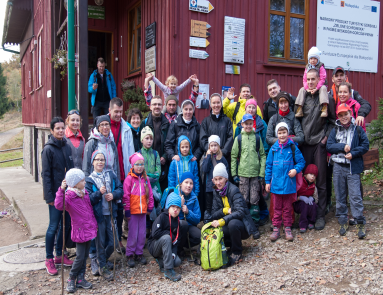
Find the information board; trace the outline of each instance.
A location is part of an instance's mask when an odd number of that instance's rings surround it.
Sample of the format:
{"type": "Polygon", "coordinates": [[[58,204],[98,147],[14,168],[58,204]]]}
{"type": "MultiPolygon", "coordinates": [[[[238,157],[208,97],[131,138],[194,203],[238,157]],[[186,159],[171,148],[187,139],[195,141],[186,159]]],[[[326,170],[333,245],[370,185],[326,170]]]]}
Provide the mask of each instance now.
{"type": "Polygon", "coordinates": [[[156,70],[156,46],[152,46],[152,47],[146,50],[145,51],[145,73],[148,73],[156,70]]]}
{"type": "Polygon", "coordinates": [[[156,44],[156,21],[145,28],[145,45],[146,49],[147,49],[156,44]]]}
{"type": "Polygon", "coordinates": [[[225,29],[224,34],[224,62],[244,64],[245,56],[244,57],[245,35],[245,19],[225,16],[225,21],[224,25],[225,29]]]}

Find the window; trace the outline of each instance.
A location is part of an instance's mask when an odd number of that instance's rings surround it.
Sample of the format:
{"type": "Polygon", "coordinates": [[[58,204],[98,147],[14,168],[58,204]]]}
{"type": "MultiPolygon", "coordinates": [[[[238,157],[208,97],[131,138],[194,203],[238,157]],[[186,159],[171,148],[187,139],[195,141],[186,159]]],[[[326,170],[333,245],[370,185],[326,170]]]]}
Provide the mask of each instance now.
{"type": "Polygon", "coordinates": [[[141,70],[141,3],[140,3],[130,10],[128,14],[129,18],[128,19],[128,38],[129,42],[128,57],[128,64],[129,74],[136,72],[141,70]]]}
{"type": "Polygon", "coordinates": [[[269,38],[269,61],[302,64],[306,63],[308,48],[308,0],[270,0],[270,15],[269,38]]]}
{"type": "Polygon", "coordinates": [[[39,88],[42,84],[42,59],[41,50],[42,52],[41,33],[38,37],[38,70],[38,86],[39,88]]]}

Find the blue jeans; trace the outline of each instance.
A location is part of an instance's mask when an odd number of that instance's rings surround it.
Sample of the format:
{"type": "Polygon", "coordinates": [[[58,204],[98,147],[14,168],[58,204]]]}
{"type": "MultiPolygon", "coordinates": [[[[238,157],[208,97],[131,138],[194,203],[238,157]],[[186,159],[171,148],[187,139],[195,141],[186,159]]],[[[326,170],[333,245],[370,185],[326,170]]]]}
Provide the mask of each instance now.
{"type": "MultiPolygon", "coordinates": [[[[57,210],[53,205],[48,205],[49,209],[49,225],[46,234],[46,259],[50,259],[54,258],[53,251],[56,233],[58,228],[56,246],[56,256],[61,256],[63,247],[63,228],[62,223],[63,215],[63,211],[57,210]]],[[[70,226],[71,222],[69,213],[66,210],[65,215],[65,236],[68,237],[70,230],[70,226]]]]}
{"type": "MultiPolygon", "coordinates": [[[[104,221],[102,223],[98,223],[98,230],[96,240],[97,257],[100,268],[102,268],[105,266],[106,262],[114,251],[113,230],[111,224],[111,219],[110,215],[104,215],[103,217],[104,221]],[[106,244],[106,237],[108,237],[108,241],[106,244]]],[[[118,236],[116,226],[116,221],[114,218],[114,223],[116,239],[115,242],[116,247],[118,247],[118,236]]]]}

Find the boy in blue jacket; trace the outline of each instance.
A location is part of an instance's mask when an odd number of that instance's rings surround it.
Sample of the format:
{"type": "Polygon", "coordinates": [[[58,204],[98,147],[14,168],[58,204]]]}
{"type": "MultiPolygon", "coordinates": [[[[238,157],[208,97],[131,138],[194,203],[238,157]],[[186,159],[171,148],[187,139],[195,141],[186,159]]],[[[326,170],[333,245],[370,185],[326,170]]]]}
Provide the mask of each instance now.
{"type": "Polygon", "coordinates": [[[336,198],[336,216],[340,225],[339,234],[345,236],[348,226],[347,189],[348,191],[352,215],[357,222],[356,226],[358,230],[357,234],[359,239],[366,238],[365,225],[366,221],[363,212],[364,208],[360,186],[360,173],[362,173],[364,165],[362,156],[369,150],[369,142],[367,136],[362,127],[355,125],[355,121],[351,114],[351,108],[346,104],[340,104],[337,109],[337,115],[339,119],[336,122],[336,126],[331,132],[327,142],[327,151],[332,154],[329,163],[334,165],[333,170],[333,179],[336,198]]]}
{"type": "MultiPolygon", "coordinates": [[[[198,161],[192,161],[194,156],[192,152],[192,145],[190,140],[186,135],[181,135],[178,140],[178,154],[180,158],[180,161],[174,160],[171,162],[168,174],[168,187],[174,187],[174,188],[178,185],[180,180],[183,173],[191,171],[192,175],[198,176],[198,161]]],[[[199,185],[199,180],[197,176],[194,180],[193,192],[198,196],[200,190],[199,185]]]]}
{"type": "Polygon", "coordinates": [[[292,203],[297,200],[296,179],[296,174],[302,171],[305,165],[305,161],[300,151],[294,142],[288,137],[289,133],[288,126],[285,122],[277,124],[275,131],[278,137],[278,141],[273,144],[269,152],[266,163],[265,179],[267,192],[271,192],[271,198],[274,198],[274,214],[272,222],[274,227],[272,235],[270,237],[271,241],[276,241],[280,236],[280,229],[282,222],[282,214],[285,230],[286,240],[293,241],[293,236],[291,231],[291,227],[293,222],[291,213],[293,209],[292,203]]]}

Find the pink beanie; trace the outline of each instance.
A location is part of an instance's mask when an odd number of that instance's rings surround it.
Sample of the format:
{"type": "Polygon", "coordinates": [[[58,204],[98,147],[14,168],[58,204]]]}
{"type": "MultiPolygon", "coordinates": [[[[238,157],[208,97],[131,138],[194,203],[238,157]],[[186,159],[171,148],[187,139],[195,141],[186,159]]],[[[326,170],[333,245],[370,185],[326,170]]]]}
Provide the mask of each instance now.
{"type": "Polygon", "coordinates": [[[251,99],[247,100],[247,101],[245,105],[245,109],[246,109],[248,105],[252,104],[255,105],[256,109],[257,107],[257,103],[255,99],[251,99]]]}
{"type": "Polygon", "coordinates": [[[135,163],[140,160],[144,160],[144,157],[139,153],[137,152],[135,153],[129,157],[129,161],[132,167],[133,166],[134,166],[135,163]]]}

